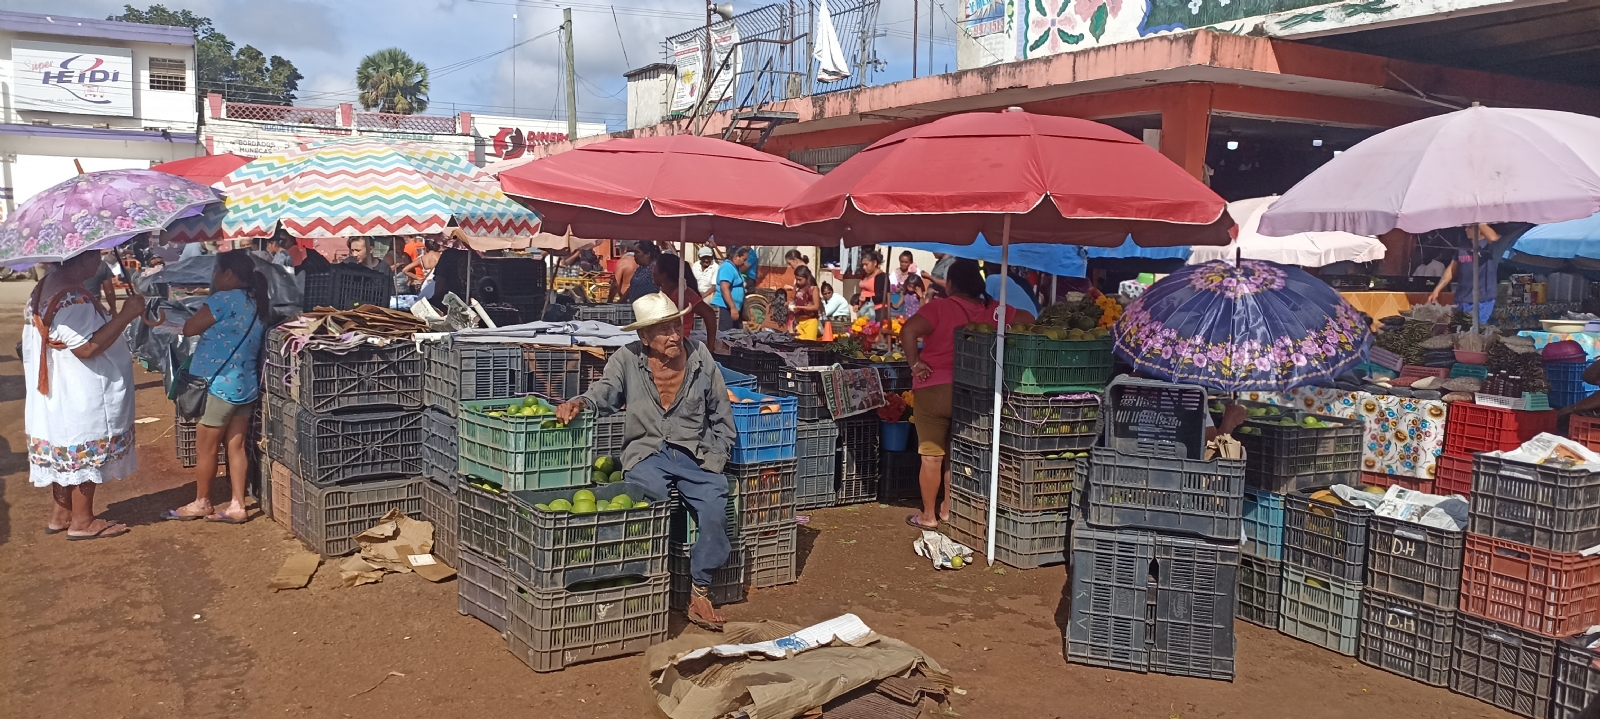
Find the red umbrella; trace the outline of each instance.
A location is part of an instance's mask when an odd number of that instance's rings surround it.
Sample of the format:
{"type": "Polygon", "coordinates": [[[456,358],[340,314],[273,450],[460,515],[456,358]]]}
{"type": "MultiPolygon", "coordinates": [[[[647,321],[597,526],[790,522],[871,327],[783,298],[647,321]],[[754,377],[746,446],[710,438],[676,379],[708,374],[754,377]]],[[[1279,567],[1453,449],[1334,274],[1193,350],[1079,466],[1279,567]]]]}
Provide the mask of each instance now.
{"type": "Polygon", "coordinates": [[[1231,223],[1223,199],[1158,152],[1118,129],[1081,119],[1013,112],[958,114],[896,133],[866,148],[807,189],[782,211],[789,227],[829,226],[853,245],[931,242],[968,245],[982,232],[987,238],[1002,238],[1006,219],[1010,219],[1009,241],[1117,247],[1131,234],[1137,244],[1146,247],[1228,243],[1231,223]]]}
{"type": "Polygon", "coordinates": [[[155,165],[150,169],[182,177],[206,185],[215,185],[234,170],[250,162],[256,158],[227,153],[216,155],[204,155],[155,165]]]}
{"type": "Polygon", "coordinates": [[[554,233],[569,230],[576,236],[701,243],[715,235],[722,244],[831,244],[839,235],[818,234],[812,229],[785,229],[780,209],[821,177],[809,168],[745,146],[713,138],[679,135],[673,136],[610,140],[585,146],[506,170],[498,175],[504,193],[520,199],[542,215],[546,228],[554,233]]]}
{"type": "MultiPolygon", "coordinates": [[[[979,235],[1000,240],[1002,274],[1006,273],[1010,241],[1118,247],[1131,235],[1139,246],[1226,245],[1232,225],[1224,200],[1158,152],[1119,130],[1086,120],[1029,114],[1014,108],[1006,112],[955,115],[899,132],[871,145],[830,172],[783,209],[785,223],[792,227],[828,227],[854,245],[893,244],[912,241],[970,245],[979,235]]],[[[989,498],[997,496],[1006,322],[1000,321],[997,329],[989,498]]],[[[986,554],[993,563],[997,502],[989,500],[986,554]]],[[[999,319],[1004,317],[1007,282],[1001,282],[999,319]]]]}

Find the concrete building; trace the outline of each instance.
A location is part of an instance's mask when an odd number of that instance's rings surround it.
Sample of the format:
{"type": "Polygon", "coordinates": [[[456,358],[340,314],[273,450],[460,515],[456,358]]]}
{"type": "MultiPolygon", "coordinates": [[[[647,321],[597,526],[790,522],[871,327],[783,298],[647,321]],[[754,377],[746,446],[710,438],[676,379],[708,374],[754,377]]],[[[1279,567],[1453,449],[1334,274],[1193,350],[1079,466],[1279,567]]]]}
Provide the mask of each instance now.
{"type": "Polygon", "coordinates": [[[195,36],[186,28],[0,11],[0,206],[8,215],[19,202],[82,171],[139,168],[200,154],[195,83],[195,36]]]}

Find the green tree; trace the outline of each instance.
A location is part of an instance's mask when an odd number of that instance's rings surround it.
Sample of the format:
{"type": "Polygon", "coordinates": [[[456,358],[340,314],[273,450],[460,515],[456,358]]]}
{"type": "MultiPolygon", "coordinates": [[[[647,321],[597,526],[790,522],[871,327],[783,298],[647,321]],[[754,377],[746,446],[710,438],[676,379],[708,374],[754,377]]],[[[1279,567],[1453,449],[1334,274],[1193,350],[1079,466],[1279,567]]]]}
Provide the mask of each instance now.
{"type": "Polygon", "coordinates": [[[259,50],[249,45],[239,48],[222,33],[216,30],[211,19],[197,15],[186,9],[170,9],[159,3],[142,10],[125,4],[123,14],[110,16],[109,20],[191,28],[196,33],[196,86],[201,93],[218,92],[231,101],[292,106],[302,76],[291,62],[279,56],[268,57],[259,50]]]}
{"type": "Polygon", "coordinates": [[[388,113],[413,114],[425,111],[428,105],[429,78],[426,65],[413,59],[400,48],[387,48],[368,55],[359,63],[356,73],[357,85],[360,91],[359,101],[364,109],[388,113]]]}

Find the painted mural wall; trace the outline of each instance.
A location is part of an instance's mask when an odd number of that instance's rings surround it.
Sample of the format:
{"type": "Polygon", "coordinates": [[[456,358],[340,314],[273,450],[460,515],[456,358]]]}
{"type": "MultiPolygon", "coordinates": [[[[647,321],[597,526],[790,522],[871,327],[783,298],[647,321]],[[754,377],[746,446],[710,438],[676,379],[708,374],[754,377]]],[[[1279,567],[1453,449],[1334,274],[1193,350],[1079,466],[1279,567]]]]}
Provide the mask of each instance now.
{"type": "Polygon", "coordinates": [[[962,34],[958,39],[958,60],[962,69],[1033,58],[1141,39],[1153,35],[1206,28],[1223,32],[1288,37],[1335,33],[1373,25],[1424,20],[1428,17],[1494,6],[1515,7],[1530,0],[1301,0],[966,0],[962,9],[962,34]]]}

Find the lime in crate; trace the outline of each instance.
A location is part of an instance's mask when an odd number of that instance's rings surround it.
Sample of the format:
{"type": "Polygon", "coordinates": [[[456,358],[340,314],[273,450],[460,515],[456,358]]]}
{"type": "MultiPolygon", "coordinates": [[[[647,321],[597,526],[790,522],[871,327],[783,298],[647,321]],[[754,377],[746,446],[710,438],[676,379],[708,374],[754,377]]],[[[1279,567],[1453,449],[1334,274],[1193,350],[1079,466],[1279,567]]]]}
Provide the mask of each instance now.
{"type": "Polygon", "coordinates": [[[556,420],[553,406],[542,398],[530,396],[520,399],[462,401],[458,419],[459,467],[461,474],[488,480],[509,491],[536,490],[581,486],[590,481],[594,412],[586,408],[566,426],[556,420]]]}

